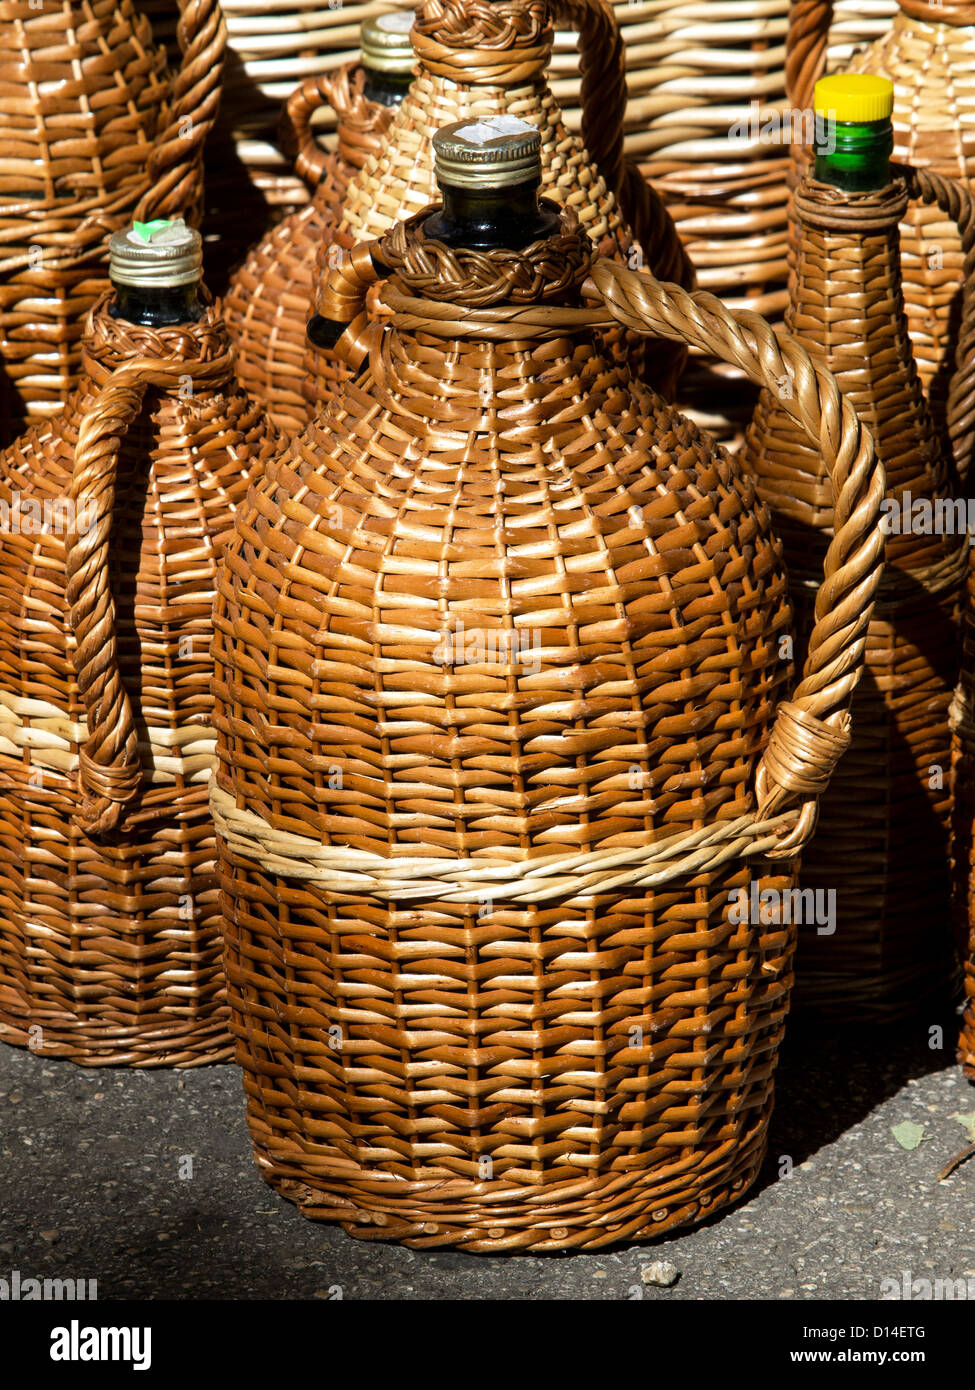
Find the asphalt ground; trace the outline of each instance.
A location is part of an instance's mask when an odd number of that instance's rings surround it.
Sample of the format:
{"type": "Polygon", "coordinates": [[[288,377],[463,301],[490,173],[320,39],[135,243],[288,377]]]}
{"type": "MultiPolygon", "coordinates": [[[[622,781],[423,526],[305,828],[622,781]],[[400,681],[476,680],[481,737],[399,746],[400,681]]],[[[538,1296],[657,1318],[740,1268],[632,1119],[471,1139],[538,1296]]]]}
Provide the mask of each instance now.
{"type": "Polygon", "coordinates": [[[493,1257],[411,1250],[357,1240],[336,1229],[308,1221],[261,1180],[251,1158],[239,1073],[230,1064],[184,1072],[90,1070],[0,1045],[0,1277],[97,1279],[98,1299],[621,1300],[890,1300],[905,1281],[969,1280],[975,1298],[975,1159],[941,1182],[938,1173],[969,1141],[967,1124],[975,1126],[975,1092],[953,1060],[955,1019],[944,1019],[941,1046],[931,1047],[930,1020],[890,1030],[794,1029],[781,1059],[767,1163],[746,1199],[703,1226],[647,1245],[607,1253],[493,1257]],[[669,1263],[670,1288],[655,1283],[657,1262],[669,1263]]]}

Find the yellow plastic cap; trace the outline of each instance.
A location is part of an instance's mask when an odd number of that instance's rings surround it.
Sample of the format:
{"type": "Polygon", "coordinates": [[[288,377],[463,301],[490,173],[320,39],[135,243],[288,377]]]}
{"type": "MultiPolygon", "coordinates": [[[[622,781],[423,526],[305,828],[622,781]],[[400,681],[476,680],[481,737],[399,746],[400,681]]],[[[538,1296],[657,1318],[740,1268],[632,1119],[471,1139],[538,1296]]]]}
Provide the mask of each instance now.
{"type": "Polygon", "coordinates": [[[893,84],[888,78],[863,74],[837,74],[819,79],[814,88],[814,110],[817,115],[830,117],[840,122],[861,123],[890,119],[893,111],[894,91],[893,84]]]}

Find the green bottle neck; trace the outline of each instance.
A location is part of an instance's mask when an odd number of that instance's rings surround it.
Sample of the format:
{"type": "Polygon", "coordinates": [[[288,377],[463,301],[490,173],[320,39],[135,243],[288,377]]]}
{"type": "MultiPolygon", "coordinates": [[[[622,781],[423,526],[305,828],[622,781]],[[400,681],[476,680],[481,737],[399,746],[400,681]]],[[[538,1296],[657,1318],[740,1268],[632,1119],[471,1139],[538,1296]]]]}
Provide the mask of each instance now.
{"type": "Polygon", "coordinates": [[[814,175],[818,181],[850,193],[877,191],[890,184],[890,162],[893,151],[893,131],[890,119],[859,123],[833,121],[817,115],[816,122],[814,175]]]}

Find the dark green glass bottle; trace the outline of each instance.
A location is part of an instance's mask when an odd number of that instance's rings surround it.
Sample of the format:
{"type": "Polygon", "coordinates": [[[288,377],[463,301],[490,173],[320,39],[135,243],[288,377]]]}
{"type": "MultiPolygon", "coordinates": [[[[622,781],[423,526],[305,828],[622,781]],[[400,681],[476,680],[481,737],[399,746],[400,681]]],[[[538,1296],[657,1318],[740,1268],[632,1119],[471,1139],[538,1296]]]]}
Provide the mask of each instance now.
{"type": "Polygon", "coordinates": [[[560,212],[553,202],[538,199],[541,179],[540,136],[537,128],[510,116],[464,121],[439,130],[433,139],[436,175],[443,198],[442,208],[430,215],[423,227],[426,235],[448,245],[476,250],[505,249],[517,250],[559,232],[560,212]]]}
{"type": "MultiPolygon", "coordinates": [[[[465,121],[440,129],[433,138],[436,173],[444,203],[424,221],[424,235],[453,247],[481,250],[501,249],[518,250],[557,233],[562,225],[558,205],[538,196],[541,183],[540,135],[537,128],[513,117],[491,117],[465,121]]],[[[317,346],[332,349],[347,325],[337,324],[316,314],[308,323],[308,338],[317,346]]]]}
{"type": "Polygon", "coordinates": [[[836,74],[817,81],[814,94],[815,132],[815,179],[847,192],[867,192],[882,189],[890,182],[890,162],[893,150],[893,84],[886,78],[863,74],[836,74]]]}
{"type": "Polygon", "coordinates": [[[364,95],[368,100],[387,107],[395,107],[403,102],[413,79],[413,71],[416,61],[409,36],[413,23],[413,11],[399,11],[370,18],[362,24],[360,32],[360,59],[364,74],[364,95]]]}
{"type": "Polygon", "coordinates": [[[202,276],[202,248],[200,234],[187,226],[182,219],[135,224],[111,237],[109,275],[116,296],[107,310],[112,317],[149,327],[162,327],[198,321],[205,310],[199,294],[202,276]]]}

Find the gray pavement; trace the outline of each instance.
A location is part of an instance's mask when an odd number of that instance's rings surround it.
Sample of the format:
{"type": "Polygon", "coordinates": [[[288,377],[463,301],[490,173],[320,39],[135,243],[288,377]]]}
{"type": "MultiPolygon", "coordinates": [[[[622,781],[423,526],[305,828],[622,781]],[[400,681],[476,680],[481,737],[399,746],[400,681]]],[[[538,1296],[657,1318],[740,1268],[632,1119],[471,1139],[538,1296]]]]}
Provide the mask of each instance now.
{"type": "Polygon", "coordinates": [[[791,1038],[782,1061],[768,1163],[748,1200],[699,1229],[646,1246],[606,1254],[493,1258],[365,1243],[306,1220],[261,1181],[251,1159],[239,1077],[232,1065],[181,1072],[89,1071],[0,1045],[0,1279],[16,1268],[23,1277],[98,1278],[98,1298],[329,1298],[400,1300],[429,1299],[880,1299],[885,1279],[971,1279],[975,1297],[975,1159],[941,1183],[937,1173],[969,1140],[958,1115],[975,1113],[975,1091],[953,1062],[953,1020],[947,1019],[943,1049],[931,1050],[927,1023],[893,1032],[815,1032],[791,1038]],[[676,1265],[680,1277],[669,1290],[645,1283],[642,1274],[658,1259],[676,1265]],[[913,1151],[900,1147],[891,1130],[907,1120],[923,1128],[925,1137],[913,1151]]]}

